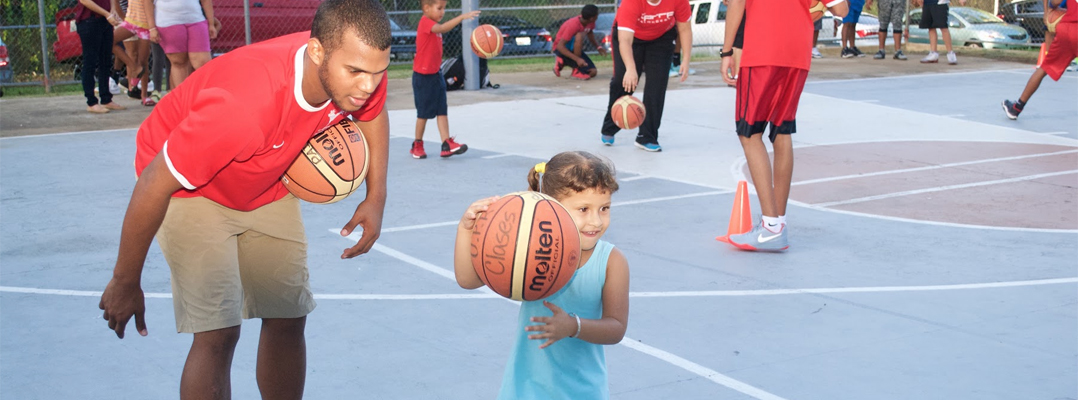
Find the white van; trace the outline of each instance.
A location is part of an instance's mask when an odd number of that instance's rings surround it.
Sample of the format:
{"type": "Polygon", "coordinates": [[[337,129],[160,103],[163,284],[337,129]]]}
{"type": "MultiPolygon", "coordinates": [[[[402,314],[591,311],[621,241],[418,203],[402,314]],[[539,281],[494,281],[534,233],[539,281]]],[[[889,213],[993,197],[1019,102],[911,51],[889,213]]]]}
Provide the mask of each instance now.
{"type": "Polygon", "coordinates": [[[725,33],[726,19],[726,5],[720,0],[690,0],[691,12],[690,20],[693,36],[693,46],[719,46],[723,44],[725,33]]]}

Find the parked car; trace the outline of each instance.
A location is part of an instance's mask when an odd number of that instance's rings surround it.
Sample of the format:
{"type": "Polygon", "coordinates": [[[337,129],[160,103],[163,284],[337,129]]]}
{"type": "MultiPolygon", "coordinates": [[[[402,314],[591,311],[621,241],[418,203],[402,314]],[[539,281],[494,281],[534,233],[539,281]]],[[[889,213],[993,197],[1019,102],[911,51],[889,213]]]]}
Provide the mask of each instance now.
{"type": "MultiPolygon", "coordinates": [[[[609,37],[614,21],[615,13],[600,13],[597,18],[593,32],[594,37],[606,51],[610,51],[610,45],[612,38],[609,37]]],[[[557,33],[563,23],[570,19],[564,18],[556,22],[548,27],[549,32],[556,38],[557,33]]],[[[598,51],[589,41],[585,40],[584,52],[590,52],[598,51]]],[[[580,15],[577,15],[570,18],[578,18],[580,15]]]]}
{"type": "MultiPolygon", "coordinates": [[[[513,55],[543,53],[552,51],[552,37],[550,31],[513,15],[479,15],[479,25],[488,24],[495,26],[502,32],[504,43],[501,55],[513,55]]],[[[443,35],[443,57],[455,57],[461,55],[461,26],[459,25],[443,35]]]]}
{"type": "Polygon", "coordinates": [[[1018,25],[1022,27],[1028,32],[1033,43],[1038,43],[1043,42],[1047,28],[1044,22],[1044,6],[1042,0],[1017,0],[1004,4],[1000,7],[998,17],[1008,23],[1018,25]]]}
{"type": "MultiPolygon", "coordinates": [[[[855,27],[855,31],[856,39],[878,36],[880,26],[878,17],[872,14],[863,12],[860,17],[855,27]]],[[[838,42],[842,39],[836,33],[836,23],[835,18],[828,10],[821,19],[822,23],[822,28],[819,35],[819,42],[827,42],[831,41],[838,42]]],[[[841,18],[839,18],[837,25],[841,30],[841,18]]]]}
{"type": "MultiPolygon", "coordinates": [[[[315,12],[321,0],[251,0],[250,5],[251,43],[311,29],[315,12]]],[[[211,51],[216,55],[224,53],[246,44],[243,0],[214,0],[214,13],[216,18],[221,21],[221,28],[216,39],[211,41],[211,51]]],[[[54,55],[57,61],[67,61],[81,56],[81,45],[74,22],[74,10],[77,0],[62,0],[61,8],[56,14],[57,40],[53,45],[54,55]]],[[[392,36],[393,36],[391,56],[395,59],[413,58],[415,50],[415,31],[403,28],[391,19],[392,36]]]]}
{"type": "MultiPolygon", "coordinates": [[[[1019,26],[1008,24],[998,17],[988,12],[979,9],[967,7],[951,7],[948,20],[949,29],[952,39],[952,43],[957,46],[992,48],[1017,48],[1030,46],[1031,42],[1030,36],[1026,30],[1019,26]]],[[[909,26],[909,43],[928,43],[928,30],[919,28],[921,17],[921,9],[911,10],[909,26]]]]}

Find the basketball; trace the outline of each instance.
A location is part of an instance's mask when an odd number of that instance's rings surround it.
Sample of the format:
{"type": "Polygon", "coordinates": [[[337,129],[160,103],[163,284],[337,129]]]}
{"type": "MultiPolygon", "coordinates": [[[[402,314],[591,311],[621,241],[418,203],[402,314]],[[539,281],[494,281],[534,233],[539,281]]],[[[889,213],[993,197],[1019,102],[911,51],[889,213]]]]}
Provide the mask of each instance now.
{"type": "Polygon", "coordinates": [[[1048,11],[1045,19],[1047,20],[1047,28],[1048,32],[1054,33],[1056,31],[1056,27],[1059,22],[1066,13],[1066,10],[1061,8],[1053,8],[1048,11]]]}
{"type": "Polygon", "coordinates": [[[614,102],[611,111],[611,117],[616,125],[622,129],[634,129],[640,126],[644,120],[646,115],[645,109],[643,103],[638,99],[631,95],[625,95],[614,102]]]}
{"type": "Polygon", "coordinates": [[[500,295],[513,300],[533,301],[545,298],[555,293],[567,284],[575,272],[581,253],[579,231],[569,212],[553,198],[538,192],[512,192],[492,204],[477,219],[472,233],[471,246],[472,265],[484,284],[500,295]]]}
{"type": "Polygon", "coordinates": [[[489,59],[495,57],[502,51],[504,43],[504,39],[501,32],[497,27],[487,24],[478,26],[472,33],[471,38],[471,46],[474,53],[480,58],[489,59]]]}
{"type": "Polygon", "coordinates": [[[812,0],[812,4],[809,10],[811,17],[814,22],[820,20],[823,16],[826,10],[826,7],[822,1],[818,0],[812,0]]]}
{"type": "Polygon", "coordinates": [[[366,176],[369,164],[369,150],[368,145],[359,127],[346,118],[314,135],[308,142],[303,151],[290,166],[281,179],[287,189],[298,198],[309,202],[327,204],[342,200],[358,188],[366,176]]]}

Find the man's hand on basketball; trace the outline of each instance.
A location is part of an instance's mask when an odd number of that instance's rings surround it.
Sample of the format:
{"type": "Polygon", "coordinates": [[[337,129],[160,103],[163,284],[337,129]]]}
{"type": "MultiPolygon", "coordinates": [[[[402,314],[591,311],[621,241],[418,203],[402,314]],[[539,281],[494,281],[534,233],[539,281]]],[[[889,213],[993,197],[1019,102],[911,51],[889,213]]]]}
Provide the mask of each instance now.
{"type": "Polygon", "coordinates": [[[138,283],[132,284],[122,283],[113,278],[108,284],[101,297],[99,308],[104,311],[103,319],[107,320],[109,329],[114,330],[118,338],[123,338],[127,323],[133,315],[135,319],[135,326],[140,335],[147,336],[148,332],[144,318],[145,310],[144,294],[138,283]]]}
{"type": "Polygon", "coordinates": [[[525,326],[525,330],[529,332],[540,332],[542,333],[529,334],[528,338],[532,340],[547,340],[538,347],[541,349],[545,348],[564,338],[576,334],[577,330],[576,319],[570,316],[562,309],[554,304],[544,300],[542,304],[553,312],[553,316],[549,317],[531,317],[530,321],[542,324],[525,326]]]}
{"type": "Polygon", "coordinates": [[[466,230],[471,230],[474,228],[476,221],[481,213],[487,211],[489,205],[498,200],[501,196],[495,196],[478,200],[470,205],[465,212],[461,219],[459,226],[466,230]]]}
{"type": "Polygon", "coordinates": [[[341,256],[342,259],[349,259],[369,252],[380,235],[384,209],[384,201],[378,202],[373,199],[368,198],[361,202],[350,221],[345,226],[341,232],[341,236],[347,236],[351,234],[357,225],[362,227],[362,234],[356,245],[350,248],[345,249],[341,256]]]}
{"type": "Polygon", "coordinates": [[[728,56],[722,58],[721,68],[720,71],[724,82],[730,85],[736,85],[737,81],[734,74],[732,70],[733,66],[733,62],[732,57],[728,56]]]}

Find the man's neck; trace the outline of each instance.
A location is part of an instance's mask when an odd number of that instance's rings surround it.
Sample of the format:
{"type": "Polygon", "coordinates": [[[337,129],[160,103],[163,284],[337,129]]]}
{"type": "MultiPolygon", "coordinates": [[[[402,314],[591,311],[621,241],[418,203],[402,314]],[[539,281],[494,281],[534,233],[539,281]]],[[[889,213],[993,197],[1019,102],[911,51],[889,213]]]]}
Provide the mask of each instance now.
{"type": "Polygon", "coordinates": [[[317,65],[314,64],[308,53],[309,49],[304,49],[303,62],[303,70],[296,73],[302,73],[301,82],[301,91],[304,99],[311,107],[316,107],[322,104],[328,99],[328,95],[322,86],[318,76],[317,65]]]}

